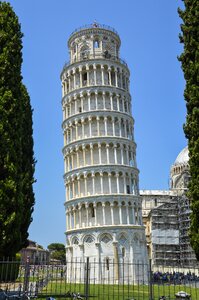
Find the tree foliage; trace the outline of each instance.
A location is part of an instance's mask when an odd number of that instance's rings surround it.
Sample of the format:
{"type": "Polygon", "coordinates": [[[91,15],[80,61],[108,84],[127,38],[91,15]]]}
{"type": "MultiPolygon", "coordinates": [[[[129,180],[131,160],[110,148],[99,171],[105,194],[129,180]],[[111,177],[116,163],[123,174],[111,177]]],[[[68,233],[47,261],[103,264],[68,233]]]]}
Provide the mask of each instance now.
{"type": "Polygon", "coordinates": [[[52,243],[47,246],[47,247],[50,252],[50,257],[51,259],[55,259],[60,260],[63,264],[65,261],[66,255],[65,251],[65,247],[64,244],[60,243],[52,243]]]}
{"type": "Polygon", "coordinates": [[[188,138],[189,160],[191,180],[190,180],[188,196],[190,198],[192,211],[191,218],[191,223],[190,234],[191,244],[196,254],[197,259],[199,260],[199,0],[184,0],[185,9],[183,10],[179,9],[179,14],[183,21],[183,24],[181,25],[182,35],[180,35],[180,40],[184,45],[184,50],[179,59],[181,62],[185,80],[186,80],[186,84],[184,94],[187,110],[186,124],[184,126],[184,130],[187,140],[188,138]]]}
{"type": "Polygon", "coordinates": [[[32,126],[32,111],[29,96],[22,82],[21,68],[22,62],[22,36],[20,25],[16,16],[9,3],[0,1],[0,150],[0,243],[0,257],[5,256],[13,256],[23,247],[27,245],[28,229],[31,220],[34,202],[34,195],[32,185],[34,181],[34,169],[35,165],[33,149],[32,126]]]}

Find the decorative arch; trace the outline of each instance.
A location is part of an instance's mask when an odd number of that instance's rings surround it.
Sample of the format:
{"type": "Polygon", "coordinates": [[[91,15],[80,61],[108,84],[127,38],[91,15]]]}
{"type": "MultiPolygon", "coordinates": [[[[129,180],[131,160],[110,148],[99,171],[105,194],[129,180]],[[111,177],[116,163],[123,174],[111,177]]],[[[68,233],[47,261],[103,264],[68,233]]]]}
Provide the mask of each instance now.
{"type": "Polygon", "coordinates": [[[79,240],[76,236],[72,238],[72,244],[75,245],[79,245],[79,240]]]}
{"type": "Polygon", "coordinates": [[[95,238],[91,235],[86,235],[83,240],[84,243],[91,244],[95,241],[95,238]]]}
{"type": "Polygon", "coordinates": [[[104,233],[100,235],[99,240],[99,241],[104,243],[107,244],[113,241],[113,236],[112,238],[111,234],[107,233],[104,233]]]}

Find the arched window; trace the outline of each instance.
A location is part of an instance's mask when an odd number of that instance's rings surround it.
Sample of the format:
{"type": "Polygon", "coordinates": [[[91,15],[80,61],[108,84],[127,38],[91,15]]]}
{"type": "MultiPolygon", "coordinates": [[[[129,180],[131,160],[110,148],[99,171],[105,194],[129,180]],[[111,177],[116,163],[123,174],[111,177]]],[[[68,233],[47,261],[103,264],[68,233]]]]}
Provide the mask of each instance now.
{"type": "Polygon", "coordinates": [[[99,48],[99,40],[97,39],[95,40],[94,41],[94,48],[99,48]]]}
{"type": "Polygon", "coordinates": [[[76,245],[80,244],[79,243],[78,238],[76,236],[73,240],[73,244],[76,245]]]}
{"type": "Polygon", "coordinates": [[[93,205],[91,208],[91,217],[95,217],[95,211],[93,205]]]}
{"type": "Polygon", "coordinates": [[[107,234],[103,235],[103,236],[101,240],[101,242],[105,242],[103,243],[108,244],[111,240],[112,242],[112,237],[107,234]]]}
{"type": "Polygon", "coordinates": [[[86,45],[84,45],[81,49],[80,53],[81,51],[81,58],[85,59],[89,57],[89,52],[90,54],[89,47],[86,45]]]}
{"type": "Polygon", "coordinates": [[[93,242],[94,240],[92,236],[87,236],[84,241],[84,242],[89,244],[93,242]]]}

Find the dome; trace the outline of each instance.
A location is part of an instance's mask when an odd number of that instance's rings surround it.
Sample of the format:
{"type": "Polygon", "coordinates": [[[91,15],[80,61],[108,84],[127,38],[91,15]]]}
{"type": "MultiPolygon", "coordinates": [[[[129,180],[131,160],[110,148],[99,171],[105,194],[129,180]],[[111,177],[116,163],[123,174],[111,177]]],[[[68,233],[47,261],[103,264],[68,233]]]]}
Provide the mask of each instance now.
{"type": "Polygon", "coordinates": [[[189,159],[189,157],[188,146],[186,146],[178,155],[174,163],[174,165],[183,164],[188,163],[189,159]]]}

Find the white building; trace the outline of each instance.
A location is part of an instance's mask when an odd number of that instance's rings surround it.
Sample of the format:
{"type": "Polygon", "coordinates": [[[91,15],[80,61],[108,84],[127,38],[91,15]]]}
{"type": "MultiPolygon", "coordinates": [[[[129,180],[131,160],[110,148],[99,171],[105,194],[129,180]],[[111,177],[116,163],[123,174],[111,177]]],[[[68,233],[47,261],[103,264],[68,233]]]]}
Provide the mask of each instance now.
{"type": "Polygon", "coordinates": [[[152,261],[153,265],[159,266],[186,267],[193,267],[197,266],[196,258],[193,250],[190,245],[189,235],[188,234],[190,226],[190,202],[186,195],[188,184],[190,178],[189,167],[189,162],[188,147],[185,147],[179,154],[176,159],[170,170],[170,190],[141,190],[140,194],[142,197],[142,203],[143,221],[146,227],[146,234],[148,250],[148,254],[152,261]]]}
{"type": "MultiPolygon", "coordinates": [[[[127,64],[120,58],[119,51],[121,42],[118,34],[113,28],[95,23],[92,25],[83,27],[73,32],[68,41],[68,45],[70,56],[70,62],[65,65],[61,74],[64,145],[63,151],[65,172],[64,177],[66,196],[65,206],[66,214],[66,252],[67,260],[85,259],[85,257],[102,262],[112,260],[117,264],[121,261],[147,263],[147,257],[145,231],[142,221],[141,197],[139,196],[138,177],[139,172],[136,163],[136,145],[134,139],[134,121],[131,111],[131,98],[129,90],[129,78],[130,74],[127,64]]],[[[116,282],[120,279],[120,272],[116,268],[114,274],[116,282]]],[[[137,274],[132,263],[132,276],[137,274]]]]}

